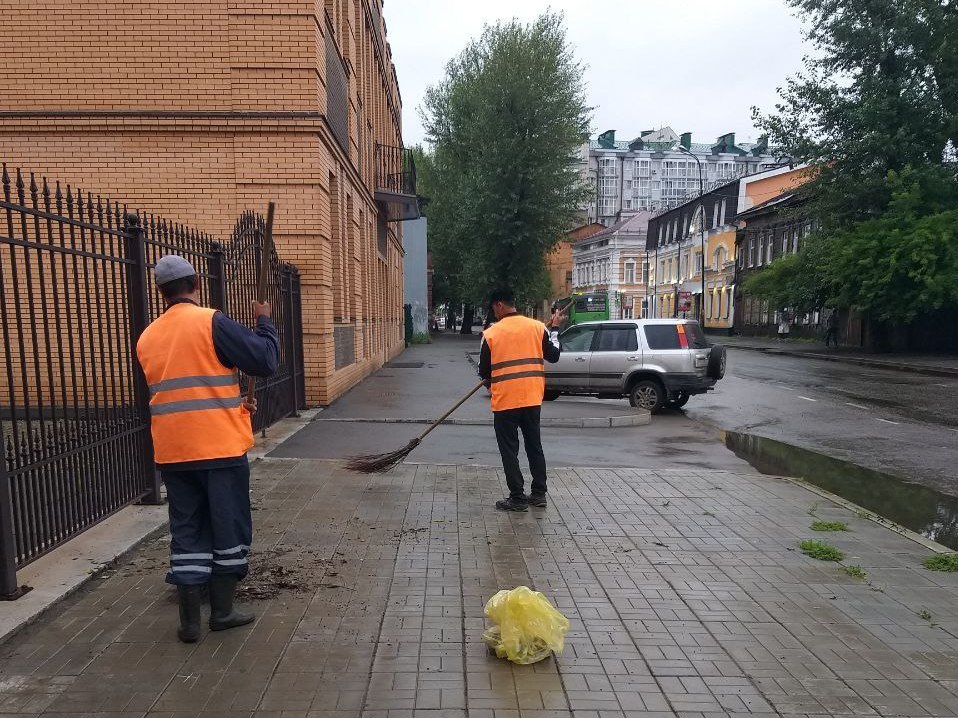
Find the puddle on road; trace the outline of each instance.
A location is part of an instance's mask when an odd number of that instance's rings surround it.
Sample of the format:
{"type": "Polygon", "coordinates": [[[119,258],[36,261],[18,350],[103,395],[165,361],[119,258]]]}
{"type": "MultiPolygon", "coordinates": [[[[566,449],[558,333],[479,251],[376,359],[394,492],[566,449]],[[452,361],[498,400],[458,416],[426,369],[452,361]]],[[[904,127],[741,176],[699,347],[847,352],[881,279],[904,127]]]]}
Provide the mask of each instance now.
{"type": "Polygon", "coordinates": [[[893,476],[764,437],[736,432],[723,432],[726,446],[760,472],[771,475],[781,475],[800,478],[953,549],[958,550],[958,498],[950,496],[920,485],[904,481],[893,476]]]}

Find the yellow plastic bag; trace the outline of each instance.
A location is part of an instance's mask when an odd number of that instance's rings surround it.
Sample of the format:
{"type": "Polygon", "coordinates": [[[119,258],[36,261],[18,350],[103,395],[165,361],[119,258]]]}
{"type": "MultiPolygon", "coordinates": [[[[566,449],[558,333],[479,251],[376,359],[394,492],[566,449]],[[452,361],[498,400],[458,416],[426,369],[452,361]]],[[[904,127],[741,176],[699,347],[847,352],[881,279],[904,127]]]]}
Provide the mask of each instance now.
{"type": "Polygon", "coordinates": [[[524,585],[511,590],[500,591],[489,600],[485,607],[485,614],[496,625],[483,633],[483,639],[499,658],[505,658],[517,664],[531,664],[545,659],[552,652],[561,653],[564,646],[564,637],[569,628],[569,620],[557,610],[542,593],[533,591],[524,585]]]}

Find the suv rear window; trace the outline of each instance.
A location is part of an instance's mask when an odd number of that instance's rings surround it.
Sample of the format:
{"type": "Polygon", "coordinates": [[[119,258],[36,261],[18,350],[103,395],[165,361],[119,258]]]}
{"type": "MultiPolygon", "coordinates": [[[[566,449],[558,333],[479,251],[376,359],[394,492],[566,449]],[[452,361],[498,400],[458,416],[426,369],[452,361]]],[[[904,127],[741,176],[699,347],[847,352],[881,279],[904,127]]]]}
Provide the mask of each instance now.
{"type": "MultiPolygon", "coordinates": [[[[644,327],[646,338],[650,348],[663,350],[682,349],[676,324],[672,324],[666,325],[648,325],[644,327]]],[[[687,322],[683,324],[688,343],[688,348],[697,349],[707,348],[707,341],[701,326],[695,322],[687,322]]]]}
{"type": "Polygon", "coordinates": [[[646,338],[650,349],[664,350],[677,349],[681,349],[676,325],[669,324],[667,325],[648,325],[644,327],[646,338]]]}
{"type": "Polygon", "coordinates": [[[630,326],[603,326],[600,331],[599,335],[598,344],[595,351],[604,352],[621,352],[636,351],[638,348],[638,344],[634,325],[630,326]]]}

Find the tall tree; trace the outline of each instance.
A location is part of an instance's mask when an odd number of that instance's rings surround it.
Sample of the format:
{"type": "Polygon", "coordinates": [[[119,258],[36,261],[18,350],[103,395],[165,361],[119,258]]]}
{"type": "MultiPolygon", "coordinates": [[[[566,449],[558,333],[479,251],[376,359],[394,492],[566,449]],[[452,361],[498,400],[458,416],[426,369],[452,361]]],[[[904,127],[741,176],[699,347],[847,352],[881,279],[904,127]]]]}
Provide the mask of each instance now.
{"type": "Polygon", "coordinates": [[[577,209],[589,195],[589,187],[579,178],[576,153],[588,136],[589,110],[585,102],[582,66],[576,61],[566,39],[562,15],[549,12],[528,26],[515,21],[489,26],[447,65],[444,81],[428,90],[422,113],[431,150],[428,161],[432,177],[429,213],[436,271],[447,272],[458,298],[469,304],[482,306],[490,291],[499,286],[511,286],[524,301],[545,299],[549,289],[544,257],[573,222],[577,209]]]}
{"type": "Polygon", "coordinates": [[[769,134],[772,144],[794,157],[817,165],[817,175],[803,188],[820,228],[807,244],[802,259],[776,268],[777,281],[757,280],[747,287],[761,296],[782,301],[782,286],[793,287],[788,297],[798,305],[800,298],[823,292],[832,302],[866,311],[877,318],[906,321],[918,313],[958,301],[958,281],[948,256],[932,261],[942,249],[949,206],[941,198],[956,196],[955,142],[958,137],[958,3],[954,0],[787,0],[807,19],[807,37],[815,47],[803,73],[789,79],[774,113],[765,115],[755,110],[756,122],[769,134]]]}

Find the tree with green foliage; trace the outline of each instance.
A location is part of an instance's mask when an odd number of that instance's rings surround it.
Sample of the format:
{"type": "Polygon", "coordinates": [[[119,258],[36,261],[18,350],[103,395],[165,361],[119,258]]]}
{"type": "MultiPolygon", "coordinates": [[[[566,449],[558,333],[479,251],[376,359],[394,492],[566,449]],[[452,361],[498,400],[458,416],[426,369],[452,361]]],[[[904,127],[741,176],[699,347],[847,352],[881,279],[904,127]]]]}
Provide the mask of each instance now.
{"type": "Polygon", "coordinates": [[[817,52],[806,60],[806,71],[788,80],[774,114],[755,113],[757,122],[780,152],[816,165],[817,173],[801,190],[819,227],[797,259],[781,260],[746,285],[746,290],[783,306],[801,306],[810,296],[860,310],[879,320],[908,321],[918,314],[958,302],[958,276],[951,248],[953,212],[956,193],[955,141],[958,136],[958,4],[953,0],[787,0],[808,20],[808,37],[817,52]]]}
{"type": "Polygon", "coordinates": [[[417,157],[429,200],[430,239],[436,277],[447,283],[449,299],[482,306],[493,289],[510,285],[522,301],[532,302],[547,298],[550,286],[544,258],[573,223],[577,209],[587,198],[591,189],[579,177],[576,153],[589,134],[589,109],[585,103],[583,68],[575,59],[566,38],[562,15],[548,12],[527,26],[514,20],[488,27],[447,65],[444,80],[428,90],[422,113],[431,150],[417,157]]]}

